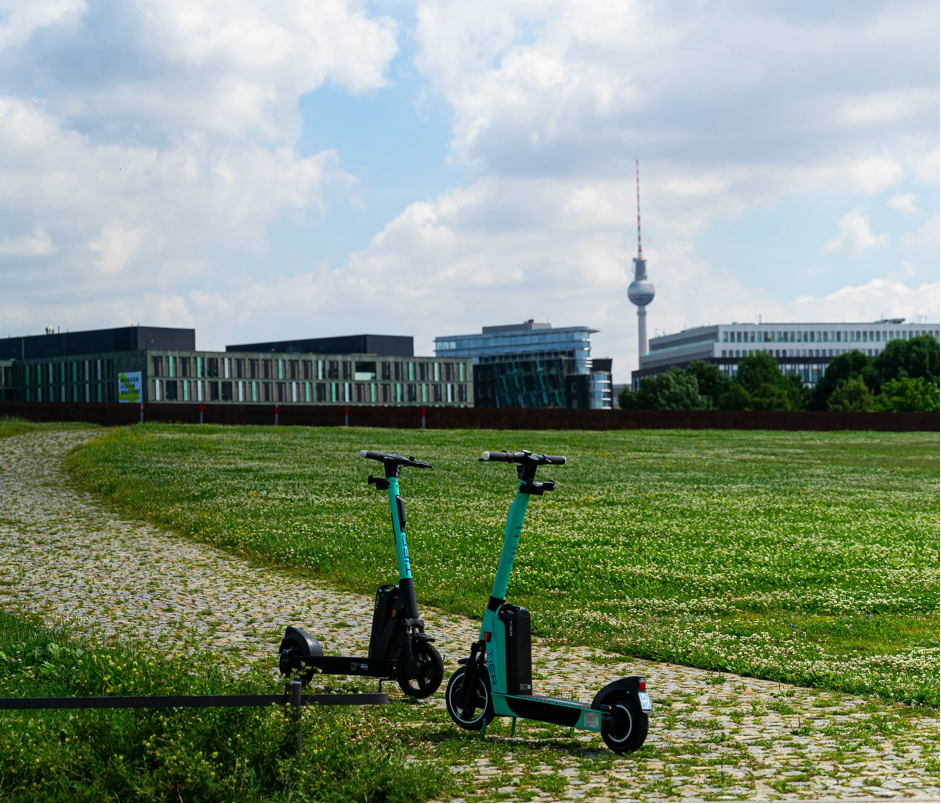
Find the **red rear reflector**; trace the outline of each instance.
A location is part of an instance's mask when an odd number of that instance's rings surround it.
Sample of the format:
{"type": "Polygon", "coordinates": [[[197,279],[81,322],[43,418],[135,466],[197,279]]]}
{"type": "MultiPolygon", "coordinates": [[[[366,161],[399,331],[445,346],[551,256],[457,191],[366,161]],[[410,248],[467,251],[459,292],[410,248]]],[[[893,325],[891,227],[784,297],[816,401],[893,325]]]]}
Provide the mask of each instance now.
{"type": "Polygon", "coordinates": [[[639,683],[639,687],[638,688],[640,692],[645,692],[645,688],[646,686],[645,680],[641,680],[639,683]]]}
{"type": "Polygon", "coordinates": [[[491,638],[491,632],[485,632],[484,636],[484,640],[485,642],[489,642],[491,638]]]}
{"type": "Polygon", "coordinates": [[[392,616],[394,619],[397,615],[397,610],[393,610],[392,612],[392,616]]]}

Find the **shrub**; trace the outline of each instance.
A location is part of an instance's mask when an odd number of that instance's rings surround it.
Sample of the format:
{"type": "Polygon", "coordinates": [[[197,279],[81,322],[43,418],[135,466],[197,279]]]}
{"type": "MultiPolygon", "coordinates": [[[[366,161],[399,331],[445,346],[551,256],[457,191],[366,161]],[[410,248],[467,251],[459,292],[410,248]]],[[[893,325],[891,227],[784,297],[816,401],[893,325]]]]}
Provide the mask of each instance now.
{"type": "Polygon", "coordinates": [[[873,409],[881,411],[900,412],[926,412],[939,410],[939,389],[937,385],[921,378],[913,378],[903,377],[896,380],[890,380],[882,386],[882,392],[874,401],[873,409]]]}

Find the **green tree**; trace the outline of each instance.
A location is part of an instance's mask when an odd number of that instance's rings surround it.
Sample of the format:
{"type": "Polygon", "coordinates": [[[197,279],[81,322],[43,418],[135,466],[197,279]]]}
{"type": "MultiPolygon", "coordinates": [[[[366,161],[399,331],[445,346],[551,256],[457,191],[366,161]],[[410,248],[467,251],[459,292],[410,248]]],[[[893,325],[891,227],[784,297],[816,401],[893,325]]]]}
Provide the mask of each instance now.
{"type": "Polygon", "coordinates": [[[898,380],[904,377],[921,378],[936,386],[939,382],[939,358],[941,358],[941,345],[932,335],[924,335],[908,340],[901,339],[890,341],[884,350],[873,360],[872,371],[867,381],[874,393],[880,393],[883,384],[891,380],[898,380]]]}
{"type": "Polygon", "coordinates": [[[873,410],[897,412],[939,411],[939,386],[920,377],[902,377],[887,381],[882,387],[882,392],[875,400],[873,410]]]}
{"type": "Polygon", "coordinates": [[[728,390],[732,384],[731,379],[720,371],[716,365],[707,363],[701,360],[694,360],[687,366],[686,373],[696,377],[699,393],[710,399],[712,408],[718,408],[721,399],[728,390]]]}
{"type": "Polygon", "coordinates": [[[861,378],[866,379],[872,368],[872,359],[858,350],[854,350],[835,357],[828,365],[823,376],[817,383],[810,395],[809,408],[813,410],[828,410],[830,398],[840,385],[848,380],[855,378],[861,378]]]}
{"type": "MultiPolygon", "coordinates": [[[[728,407],[727,409],[784,410],[800,410],[806,408],[807,394],[802,381],[796,373],[785,375],[781,373],[776,359],[767,351],[757,351],[742,360],[739,364],[736,382],[747,392],[750,402],[747,407],[741,408],[728,407]]],[[[741,404],[744,398],[737,393],[734,400],[741,404]]],[[[734,397],[729,397],[726,401],[731,403],[734,397]]]]}
{"type": "Polygon", "coordinates": [[[671,366],[665,373],[641,379],[640,388],[636,393],[625,388],[619,396],[619,403],[622,408],[648,409],[687,410],[709,409],[713,406],[710,398],[700,394],[695,375],[687,374],[675,366],[671,366]]]}
{"type": "Polygon", "coordinates": [[[842,381],[828,398],[827,409],[831,411],[869,411],[873,409],[873,397],[868,387],[861,377],[856,376],[842,381]]]}
{"type": "Polygon", "coordinates": [[[719,399],[719,407],[723,410],[749,410],[753,409],[753,402],[751,396],[742,385],[736,383],[732,383],[727,392],[719,399]]]}

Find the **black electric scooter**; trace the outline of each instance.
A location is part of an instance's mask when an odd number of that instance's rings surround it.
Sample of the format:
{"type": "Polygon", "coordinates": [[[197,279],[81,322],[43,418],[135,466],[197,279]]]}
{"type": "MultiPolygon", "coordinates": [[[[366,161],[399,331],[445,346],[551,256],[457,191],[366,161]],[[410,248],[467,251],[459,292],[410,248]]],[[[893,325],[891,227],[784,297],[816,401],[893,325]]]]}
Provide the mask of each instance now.
{"type": "Polygon", "coordinates": [[[390,680],[395,679],[405,694],[417,698],[425,698],[433,694],[441,684],[444,670],[442,657],[431,643],[435,640],[424,632],[424,621],[420,619],[411,572],[405,532],[406,522],[404,503],[398,492],[398,477],[402,467],[432,468],[429,463],[395,453],[387,454],[362,450],[361,457],[383,462],[385,478],[369,476],[368,483],[378,490],[387,492],[393,527],[400,579],[398,585],[381,585],[376,593],[368,658],[324,656],[322,648],[315,638],[300,628],[289,626],[281,643],[279,669],[285,675],[304,668],[303,683],[308,684],[316,672],[331,675],[358,675],[390,680]]]}

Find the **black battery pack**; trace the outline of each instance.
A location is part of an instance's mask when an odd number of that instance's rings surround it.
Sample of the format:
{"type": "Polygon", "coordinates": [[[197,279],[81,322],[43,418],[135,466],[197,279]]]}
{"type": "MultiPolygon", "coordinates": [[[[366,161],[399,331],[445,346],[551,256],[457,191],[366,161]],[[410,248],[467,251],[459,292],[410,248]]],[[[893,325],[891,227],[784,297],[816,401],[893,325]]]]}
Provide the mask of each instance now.
{"type": "Polygon", "coordinates": [[[394,631],[399,629],[389,628],[393,611],[397,611],[400,607],[401,589],[396,585],[384,585],[379,587],[376,594],[368,657],[372,659],[381,659],[388,658],[388,641],[394,631]]]}
{"type": "Polygon", "coordinates": [[[497,617],[504,623],[506,651],[508,695],[532,695],[531,636],[531,621],[530,614],[527,609],[504,603],[497,617]]]}

